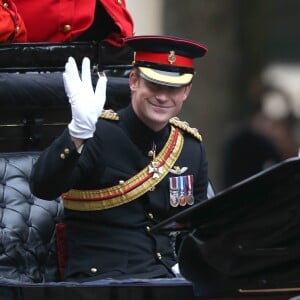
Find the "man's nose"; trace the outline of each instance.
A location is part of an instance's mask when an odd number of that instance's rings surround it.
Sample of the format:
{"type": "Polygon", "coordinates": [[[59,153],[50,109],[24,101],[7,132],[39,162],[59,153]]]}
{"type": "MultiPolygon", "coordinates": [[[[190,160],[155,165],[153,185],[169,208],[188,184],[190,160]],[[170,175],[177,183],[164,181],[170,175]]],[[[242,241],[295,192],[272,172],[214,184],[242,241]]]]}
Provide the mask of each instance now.
{"type": "Polygon", "coordinates": [[[167,88],[161,88],[158,92],[157,90],[156,97],[157,99],[161,101],[165,101],[169,99],[169,95],[168,90],[167,88]]]}

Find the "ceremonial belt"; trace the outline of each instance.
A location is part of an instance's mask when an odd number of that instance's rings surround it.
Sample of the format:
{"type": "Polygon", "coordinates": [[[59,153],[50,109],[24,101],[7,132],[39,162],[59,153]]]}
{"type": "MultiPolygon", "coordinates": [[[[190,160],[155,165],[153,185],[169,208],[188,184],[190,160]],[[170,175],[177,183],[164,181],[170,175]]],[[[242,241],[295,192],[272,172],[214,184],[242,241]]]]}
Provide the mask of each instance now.
{"type": "Polygon", "coordinates": [[[69,209],[81,211],[86,211],[101,210],[119,206],[132,201],[136,199],[152,189],[156,185],[167,175],[180,155],[184,143],[184,139],[178,128],[171,126],[171,132],[167,142],[159,154],[155,158],[155,162],[152,162],[137,174],[121,184],[107,188],[95,190],[80,190],[72,189],[62,195],[64,207],[69,209]],[[155,163],[155,168],[153,168],[153,163],[155,163]]]}

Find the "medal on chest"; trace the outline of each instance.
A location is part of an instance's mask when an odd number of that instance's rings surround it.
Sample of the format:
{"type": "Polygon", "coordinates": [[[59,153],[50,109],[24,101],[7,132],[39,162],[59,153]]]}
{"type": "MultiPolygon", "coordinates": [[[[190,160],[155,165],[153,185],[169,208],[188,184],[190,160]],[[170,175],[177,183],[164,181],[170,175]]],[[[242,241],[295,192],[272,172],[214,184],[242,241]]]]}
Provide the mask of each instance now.
{"type": "Polygon", "coordinates": [[[192,205],[194,204],[193,187],[193,175],[189,175],[185,176],[169,177],[170,204],[173,207],[181,206],[192,205]]]}
{"type": "Polygon", "coordinates": [[[160,174],[162,174],[163,170],[163,168],[159,166],[160,164],[156,159],[156,146],[157,145],[153,144],[152,150],[149,151],[148,156],[151,156],[152,158],[152,160],[149,166],[148,167],[148,173],[151,174],[154,179],[157,178],[159,178],[160,174]]]}
{"type": "Polygon", "coordinates": [[[193,175],[189,175],[185,177],[187,177],[187,203],[188,205],[192,205],[194,204],[193,187],[193,175]]]}

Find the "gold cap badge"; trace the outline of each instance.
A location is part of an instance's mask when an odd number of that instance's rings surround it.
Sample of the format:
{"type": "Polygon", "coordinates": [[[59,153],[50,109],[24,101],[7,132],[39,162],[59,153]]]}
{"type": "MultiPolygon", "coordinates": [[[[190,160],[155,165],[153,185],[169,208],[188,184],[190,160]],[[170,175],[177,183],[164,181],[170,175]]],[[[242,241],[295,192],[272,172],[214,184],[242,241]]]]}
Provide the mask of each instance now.
{"type": "Polygon", "coordinates": [[[172,50],[172,52],[171,50],[168,56],[168,61],[171,65],[172,64],[176,62],[176,58],[175,51],[172,50]]]}

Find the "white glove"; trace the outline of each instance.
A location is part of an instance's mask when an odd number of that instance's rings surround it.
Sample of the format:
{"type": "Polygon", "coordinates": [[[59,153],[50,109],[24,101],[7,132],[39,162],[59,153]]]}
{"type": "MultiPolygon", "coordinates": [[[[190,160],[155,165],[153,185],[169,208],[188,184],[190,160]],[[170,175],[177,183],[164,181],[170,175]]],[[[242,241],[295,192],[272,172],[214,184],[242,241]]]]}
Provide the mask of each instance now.
{"type": "Polygon", "coordinates": [[[107,79],[105,75],[99,78],[94,93],[91,77],[90,62],[89,58],[85,57],[82,62],[81,79],[80,77],[76,63],[73,57],[69,57],[68,61],[65,66],[65,71],[63,74],[63,78],[65,90],[71,105],[72,117],[72,121],[67,125],[71,136],[76,138],[83,139],[91,138],[95,130],[97,120],[103,109],[106,98],[106,89],[107,79]]]}

